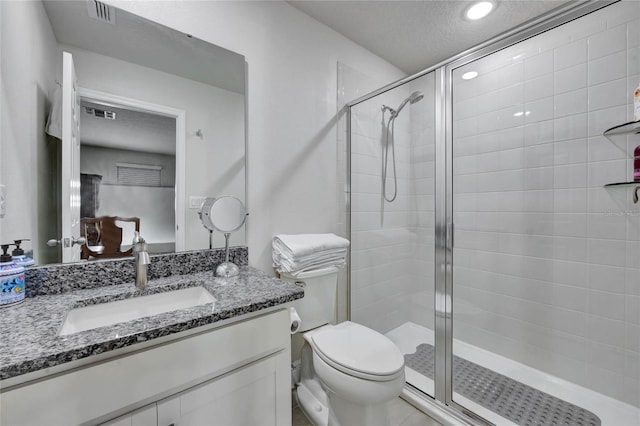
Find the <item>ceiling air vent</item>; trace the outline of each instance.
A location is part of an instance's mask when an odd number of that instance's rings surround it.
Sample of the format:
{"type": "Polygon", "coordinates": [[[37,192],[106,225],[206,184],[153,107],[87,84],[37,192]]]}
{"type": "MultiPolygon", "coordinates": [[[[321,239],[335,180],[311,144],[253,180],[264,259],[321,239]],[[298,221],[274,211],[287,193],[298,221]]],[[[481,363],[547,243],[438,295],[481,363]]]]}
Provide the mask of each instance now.
{"type": "Polygon", "coordinates": [[[99,118],[103,118],[113,120],[117,119],[116,118],[116,113],[113,111],[109,111],[95,108],[86,106],[84,106],[84,110],[86,114],[92,115],[99,118]]]}
{"type": "Polygon", "coordinates": [[[87,0],[87,4],[88,12],[89,16],[102,22],[110,23],[111,24],[115,24],[115,8],[97,0],[87,0]]]}

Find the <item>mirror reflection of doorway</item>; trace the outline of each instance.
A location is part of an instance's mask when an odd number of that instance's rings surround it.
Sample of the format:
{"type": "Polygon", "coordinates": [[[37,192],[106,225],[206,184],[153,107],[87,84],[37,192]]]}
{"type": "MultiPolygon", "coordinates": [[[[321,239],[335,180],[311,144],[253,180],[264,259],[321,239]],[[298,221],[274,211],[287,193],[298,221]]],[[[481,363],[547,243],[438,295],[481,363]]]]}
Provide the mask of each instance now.
{"type": "MultiPolygon", "coordinates": [[[[83,98],[81,102],[81,144],[80,155],[81,201],[80,206],[84,227],[81,231],[92,253],[103,253],[105,231],[95,226],[97,217],[138,218],[141,233],[145,238],[152,253],[175,252],[176,146],[176,118],[166,116],[111,103],[100,102],[83,98]]],[[[122,229],[120,251],[125,252],[129,249],[135,230],[134,221],[116,220],[115,225],[122,229]]]]}

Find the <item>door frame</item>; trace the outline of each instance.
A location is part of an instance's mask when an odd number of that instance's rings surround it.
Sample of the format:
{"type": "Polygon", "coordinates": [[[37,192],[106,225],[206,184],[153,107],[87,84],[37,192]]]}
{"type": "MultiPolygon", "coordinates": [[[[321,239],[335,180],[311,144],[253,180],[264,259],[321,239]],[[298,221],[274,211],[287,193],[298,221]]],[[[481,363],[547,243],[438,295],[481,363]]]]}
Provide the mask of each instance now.
{"type": "Polygon", "coordinates": [[[62,78],[61,141],[61,232],[59,243],[61,247],[62,262],[75,262],[80,260],[81,252],[79,241],[80,229],[80,129],[80,101],[78,80],[75,68],[73,55],[63,50],[62,55],[63,69],[62,78]]]}
{"type": "Polygon", "coordinates": [[[173,118],[176,120],[176,130],[175,139],[176,143],[175,194],[175,252],[184,251],[186,247],[186,203],[185,199],[186,187],[186,111],[163,105],[148,102],[83,87],[79,87],[79,97],[83,100],[115,107],[124,107],[135,110],[173,118]]]}

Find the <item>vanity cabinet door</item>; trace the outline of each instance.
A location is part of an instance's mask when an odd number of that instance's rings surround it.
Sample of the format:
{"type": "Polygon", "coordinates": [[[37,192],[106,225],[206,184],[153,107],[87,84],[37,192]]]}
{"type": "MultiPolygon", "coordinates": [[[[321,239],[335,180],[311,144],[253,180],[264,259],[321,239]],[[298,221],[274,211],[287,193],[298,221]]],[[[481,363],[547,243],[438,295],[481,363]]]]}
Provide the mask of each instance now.
{"type": "Polygon", "coordinates": [[[102,426],[157,426],[157,406],[155,402],[141,409],[117,418],[108,422],[103,424],[102,426]]]}
{"type": "Polygon", "coordinates": [[[244,425],[242,426],[257,425],[264,426],[290,424],[290,419],[278,419],[277,406],[277,374],[282,374],[277,372],[278,358],[287,354],[280,353],[266,358],[190,389],[177,395],[158,402],[158,426],[244,425]]]}

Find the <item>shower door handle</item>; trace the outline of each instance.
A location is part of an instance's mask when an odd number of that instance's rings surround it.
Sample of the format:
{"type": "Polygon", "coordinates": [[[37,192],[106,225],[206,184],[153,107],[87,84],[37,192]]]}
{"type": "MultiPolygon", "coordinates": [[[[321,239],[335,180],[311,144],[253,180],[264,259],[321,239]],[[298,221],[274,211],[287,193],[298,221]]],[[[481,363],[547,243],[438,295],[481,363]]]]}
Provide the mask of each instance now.
{"type": "Polygon", "coordinates": [[[450,221],[447,225],[447,245],[449,249],[453,249],[454,245],[454,223],[450,221]]]}

